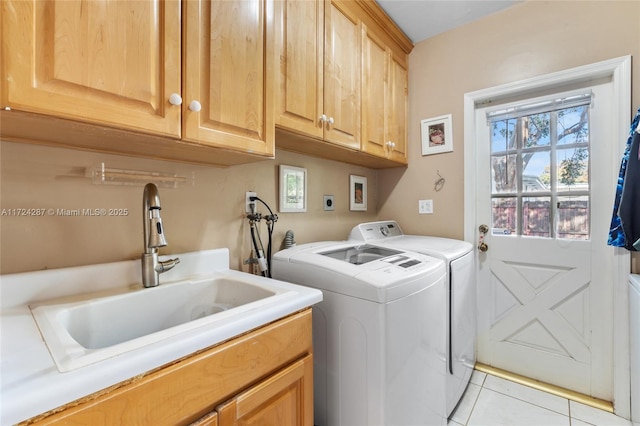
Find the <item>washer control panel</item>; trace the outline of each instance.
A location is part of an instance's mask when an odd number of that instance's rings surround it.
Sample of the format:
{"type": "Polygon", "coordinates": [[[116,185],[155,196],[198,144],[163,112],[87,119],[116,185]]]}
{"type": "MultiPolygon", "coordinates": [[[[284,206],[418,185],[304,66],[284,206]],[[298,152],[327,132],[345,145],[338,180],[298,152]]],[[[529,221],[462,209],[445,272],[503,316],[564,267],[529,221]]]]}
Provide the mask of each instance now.
{"type": "Polygon", "coordinates": [[[392,256],[381,260],[406,269],[411,267],[422,263],[421,261],[414,258],[409,257],[405,255],[395,255],[397,256],[392,256]]]}
{"type": "Polygon", "coordinates": [[[392,237],[404,235],[398,224],[394,221],[380,221],[376,222],[362,223],[353,228],[348,239],[353,240],[368,241],[379,240],[392,237]]]}

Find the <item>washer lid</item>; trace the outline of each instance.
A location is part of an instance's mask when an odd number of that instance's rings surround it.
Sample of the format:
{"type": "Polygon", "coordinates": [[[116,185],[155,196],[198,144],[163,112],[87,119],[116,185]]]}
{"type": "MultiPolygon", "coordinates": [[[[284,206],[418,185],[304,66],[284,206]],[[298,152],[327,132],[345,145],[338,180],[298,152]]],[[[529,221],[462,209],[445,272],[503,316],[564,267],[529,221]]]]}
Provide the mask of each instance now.
{"type": "Polygon", "coordinates": [[[320,255],[326,256],[355,265],[362,265],[374,261],[387,258],[394,256],[397,257],[403,252],[383,247],[364,244],[359,244],[350,246],[335,248],[325,251],[319,252],[320,255]]]}
{"type": "Polygon", "coordinates": [[[420,254],[350,242],[330,242],[299,245],[274,254],[275,269],[275,278],[281,279],[316,288],[380,303],[384,303],[407,296],[444,280],[446,269],[442,260],[420,254]]]}

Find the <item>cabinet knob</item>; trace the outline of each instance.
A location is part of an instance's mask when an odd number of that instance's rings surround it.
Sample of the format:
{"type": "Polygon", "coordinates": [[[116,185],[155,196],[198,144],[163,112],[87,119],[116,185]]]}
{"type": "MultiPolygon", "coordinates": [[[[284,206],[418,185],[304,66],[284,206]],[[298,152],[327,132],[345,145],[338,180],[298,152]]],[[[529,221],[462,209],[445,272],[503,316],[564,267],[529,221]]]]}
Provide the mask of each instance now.
{"type": "Polygon", "coordinates": [[[333,117],[329,117],[327,121],[330,125],[333,125],[334,123],[334,119],[333,117]]]}
{"type": "Polygon", "coordinates": [[[320,120],[321,123],[327,122],[328,121],[328,117],[324,114],[322,115],[321,115],[319,120],[320,120]]]}
{"type": "Polygon", "coordinates": [[[189,105],[189,110],[194,112],[198,112],[200,111],[202,107],[200,103],[196,100],[193,100],[189,105]]]}
{"type": "Polygon", "coordinates": [[[180,95],[176,93],[172,93],[169,98],[169,103],[172,105],[176,106],[181,105],[183,101],[180,95]]]}

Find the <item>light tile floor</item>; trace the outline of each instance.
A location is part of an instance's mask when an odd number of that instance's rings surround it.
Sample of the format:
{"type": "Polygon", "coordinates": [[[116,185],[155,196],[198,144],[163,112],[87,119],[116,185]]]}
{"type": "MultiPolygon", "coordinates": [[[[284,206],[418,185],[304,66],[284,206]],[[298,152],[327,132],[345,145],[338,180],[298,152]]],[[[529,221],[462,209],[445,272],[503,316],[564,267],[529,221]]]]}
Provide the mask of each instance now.
{"type": "Polygon", "coordinates": [[[496,377],[482,372],[474,371],[471,381],[460,402],[448,422],[448,426],[607,426],[640,426],[625,419],[595,408],[496,377]]]}

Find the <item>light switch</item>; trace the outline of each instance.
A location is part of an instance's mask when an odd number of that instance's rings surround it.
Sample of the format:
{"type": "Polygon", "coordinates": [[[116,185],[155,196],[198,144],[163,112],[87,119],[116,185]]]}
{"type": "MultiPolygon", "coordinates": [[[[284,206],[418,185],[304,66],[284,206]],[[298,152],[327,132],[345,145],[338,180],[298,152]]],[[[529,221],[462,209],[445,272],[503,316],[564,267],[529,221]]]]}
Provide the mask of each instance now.
{"type": "Polygon", "coordinates": [[[419,214],[433,214],[433,200],[419,200],[419,214]]]}

